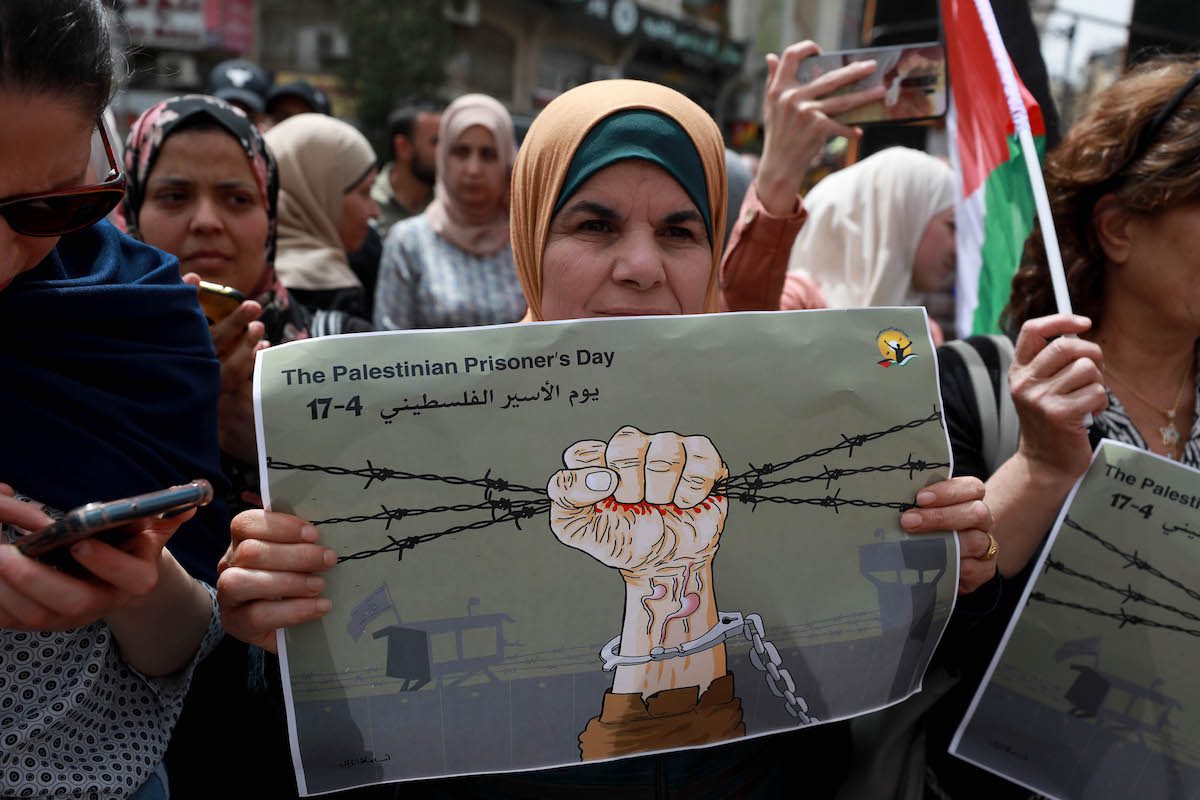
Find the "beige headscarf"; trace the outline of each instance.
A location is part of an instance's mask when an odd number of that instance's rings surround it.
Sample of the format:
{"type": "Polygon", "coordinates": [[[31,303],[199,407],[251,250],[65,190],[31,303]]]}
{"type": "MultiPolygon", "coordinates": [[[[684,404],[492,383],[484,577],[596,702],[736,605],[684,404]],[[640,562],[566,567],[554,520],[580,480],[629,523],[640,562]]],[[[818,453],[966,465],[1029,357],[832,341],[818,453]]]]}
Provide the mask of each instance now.
{"type": "Polygon", "coordinates": [[[794,243],[789,263],[789,272],[805,272],[822,290],[831,308],[917,305],[919,300],[912,286],[913,263],[921,237],[933,217],[953,205],[954,181],[951,167],[922,151],[893,146],[822,179],[803,199],[808,216],[794,243]]]}
{"type": "Polygon", "coordinates": [[[505,193],[493,219],[480,224],[468,223],[447,190],[444,181],[450,148],[467,129],[473,126],[483,126],[493,135],[498,156],[503,165],[506,181],[515,156],[515,135],[511,116],[504,106],[492,97],[481,94],[467,94],[456,99],[443,112],[439,129],[436,157],[437,176],[433,198],[425,212],[428,223],[435,233],[465,251],[478,256],[490,256],[502,250],[509,243],[509,218],[507,197],[505,193]]]}
{"type": "Polygon", "coordinates": [[[712,222],[712,264],[704,311],[717,311],[719,298],[717,276],[724,238],[727,197],[724,142],[716,123],[703,109],[675,90],[653,83],[630,80],[606,80],[581,85],[557,97],[541,112],[530,127],[517,158],[512,177],[512,245],[515,264],[529,307],[529,319],[542,320],[542,258],[555,203],[577,149],[595,124],[616,112],[634,109],[654,110],[676,121],[691,138],[703,166],[712,222]]]}
{"type": "Polygon", "coordinates": [[[339,232],[344,195],[362,180],[375,164],[375,155],[367,139],[354,126],[323,114],[307,113],[291,117],[270,129],[264,137],[278,164],[280,183],[276,272],[285,287],[307,290],[324,290],[361,286],[360,282],[349,266],[339,232]]]}

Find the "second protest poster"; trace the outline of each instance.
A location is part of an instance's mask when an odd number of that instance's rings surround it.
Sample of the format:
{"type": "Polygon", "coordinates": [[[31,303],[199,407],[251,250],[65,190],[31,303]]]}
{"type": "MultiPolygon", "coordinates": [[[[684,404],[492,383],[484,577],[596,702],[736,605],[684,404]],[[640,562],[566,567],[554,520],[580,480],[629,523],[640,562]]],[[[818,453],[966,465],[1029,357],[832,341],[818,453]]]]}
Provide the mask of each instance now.
{"type": "Polygon", "coordinates": [[[1194,798],[1200,795],[1200,683],[1195,672],[1200,661],[1200,472],[1137,448],[1104,439],[1095,452],[1091,466],[1070,495],[987,676],[953,742],[952,752],[1009,780],[1057,800],[1122,800],[1126,798],[1194,798]]]}

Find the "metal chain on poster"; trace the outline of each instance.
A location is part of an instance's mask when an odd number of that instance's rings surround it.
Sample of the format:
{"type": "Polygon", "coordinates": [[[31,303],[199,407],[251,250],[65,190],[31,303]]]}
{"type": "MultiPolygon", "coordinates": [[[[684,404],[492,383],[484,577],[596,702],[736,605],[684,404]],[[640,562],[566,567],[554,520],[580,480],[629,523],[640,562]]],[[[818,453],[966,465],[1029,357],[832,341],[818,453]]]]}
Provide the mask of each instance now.
{"type": "Polygon", "coordinates": [[[746,617],[743,634],[751,643],[750,660],[753,666],[765,675],[765,680],[769,689],[776,697],[784,700],[787,713],[797,720],[798,725],[814,724],[821,721],[808,714],[809,709],[806,701],[795,694],[796,686],[788,670],[783,668],[780,655],[774,644],[764,639],[764,629],[761,617],[757,614],[751,614],[746,617]]]}

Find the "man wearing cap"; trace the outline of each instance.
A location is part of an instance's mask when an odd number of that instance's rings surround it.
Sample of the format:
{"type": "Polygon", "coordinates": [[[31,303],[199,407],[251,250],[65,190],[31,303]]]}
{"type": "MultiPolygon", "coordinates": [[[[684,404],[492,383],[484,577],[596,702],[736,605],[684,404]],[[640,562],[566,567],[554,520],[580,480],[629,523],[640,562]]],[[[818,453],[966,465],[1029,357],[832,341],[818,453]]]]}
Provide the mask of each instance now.
{"type": "Polygon", "coordinates": [[[393,149],[393,160],[382,167],[370,193],[383,211],[377,227],[383,236],[395,222],[421,212],[429,202],[436,176],[436,146],[441,114],[437,107],[429,103],[415,102],[398,108],[389,115],[388,123],[393,149]]]}
{"type": "Polygon", "coordinates": [[[328,97],[323,91],[304,80],[297,80],[274,86],[269,91],[266,98],[266,110],[275,125],[292,116],[305,113],[331,114],[331,106],[328,97]]]}
{"type": "Polygon", "coordinates": [[[209,77],[208,93],[242,109],[262,130],[271,127],[265,117],[267,95],[273,81],[268,73],[255,63],[242,59],[231,59],[220,63],[214,67],[209,77]]]}

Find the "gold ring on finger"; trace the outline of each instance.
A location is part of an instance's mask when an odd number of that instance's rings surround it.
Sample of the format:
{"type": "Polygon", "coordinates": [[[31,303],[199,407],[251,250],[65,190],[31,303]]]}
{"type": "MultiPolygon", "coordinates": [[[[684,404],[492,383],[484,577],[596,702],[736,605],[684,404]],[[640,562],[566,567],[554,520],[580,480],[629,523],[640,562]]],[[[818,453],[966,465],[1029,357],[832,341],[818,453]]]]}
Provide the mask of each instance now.
{"type": "Polygon", "coordinates": [[[998,544],[993,535],[990,532],[986,534],[988,538],[988,547],[986,553],[981,558],[981,560],[988,561],[995,559],[998,552],[998,544]]]}

